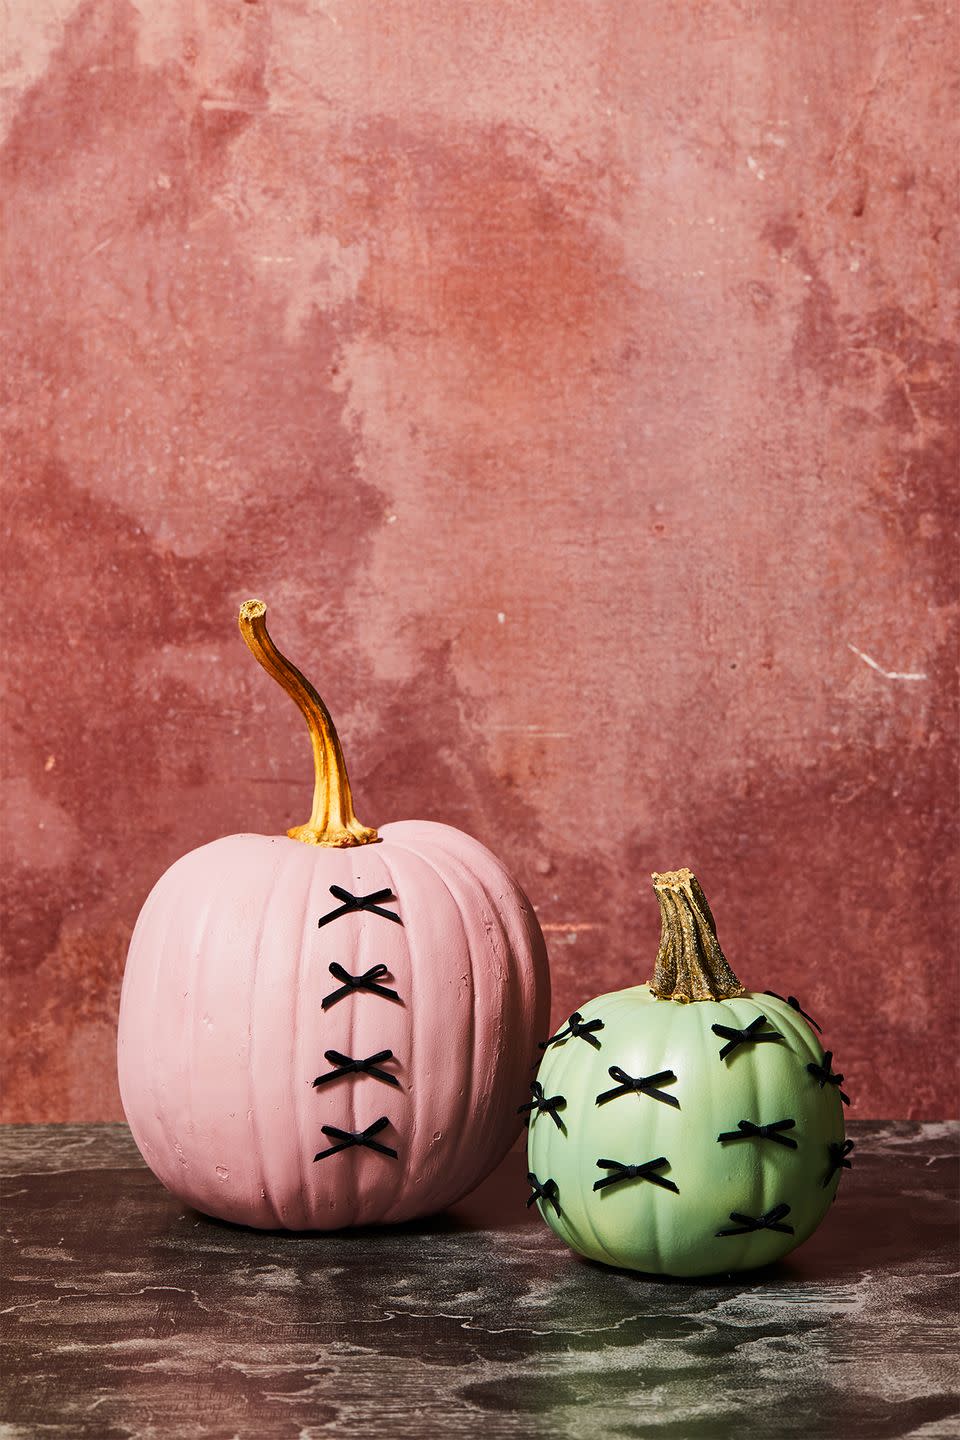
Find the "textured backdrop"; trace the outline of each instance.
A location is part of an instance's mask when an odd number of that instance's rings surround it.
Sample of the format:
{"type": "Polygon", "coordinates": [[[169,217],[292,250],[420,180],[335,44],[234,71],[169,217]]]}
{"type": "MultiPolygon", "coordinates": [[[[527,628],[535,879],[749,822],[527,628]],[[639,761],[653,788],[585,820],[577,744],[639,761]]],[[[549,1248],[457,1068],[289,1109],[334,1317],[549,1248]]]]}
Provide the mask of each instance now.
{"type": "Polygon", "coordinates": [[[956,10],[950,0],[596,0],[35,0],[12,8],[4,85],[5,678],[6,1118],[117,1118],[113,1033],[125,946],[146,891],[179,853],[226,832],[283,829],[309,813],[310,753],[299,715],[246,654],[235,625],[240,600],[265,596],[276,640],[314,679],[340,723],[361,819],[438,818],[470,830],[506,858],[534,899],[550,943],[558,1017],[595,992],[648,977],[659,930],[649,871],[691,864],[711,899],[726,952],[747,982],[793,993],[825,1024],[861,1116],[933,1116],[954,1110],[955,783],[951,622],[955,619],[952,252],[956,10]]]}

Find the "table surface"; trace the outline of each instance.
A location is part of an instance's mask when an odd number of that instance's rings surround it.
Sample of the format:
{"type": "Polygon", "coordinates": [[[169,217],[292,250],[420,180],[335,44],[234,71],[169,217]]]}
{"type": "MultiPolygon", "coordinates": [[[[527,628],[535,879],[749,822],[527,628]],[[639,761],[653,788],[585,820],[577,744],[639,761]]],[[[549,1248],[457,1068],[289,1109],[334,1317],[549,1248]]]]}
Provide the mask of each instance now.
{"type": "Polygon", "coordinates": [[[298,1236],[245,1230],[189,1212],[153,1179],[123,1125],[10,1126],[2,1130],[5,1360],[3,1371],[0,1440],[133,1440],[247,1436],[262,1440],[369,1440],[373,1437],[643,1437],[691,1440],[738,1436],[942,1440],[957,1437],[957,1125],[863,1122],[851,1124],[856,1161],[819,1233],[784,1262],[770,1270],[708,1282],[661,1281],[611,1270],[573,1256],[525,1204],[524,1158],[517,1150],[475,1194],[443,1217],[387,1229],[298,1236]]]}

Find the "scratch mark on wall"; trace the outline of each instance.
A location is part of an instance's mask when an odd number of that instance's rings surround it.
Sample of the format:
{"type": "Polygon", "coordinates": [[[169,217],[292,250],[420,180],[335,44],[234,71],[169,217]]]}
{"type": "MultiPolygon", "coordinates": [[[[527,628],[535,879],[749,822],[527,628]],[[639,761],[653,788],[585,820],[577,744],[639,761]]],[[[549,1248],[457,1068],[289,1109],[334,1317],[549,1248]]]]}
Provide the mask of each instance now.
{"type": "Polygon", "coordinates": [[[926,672],[900,672],[887,670],[874,659],[848,641],[848,648],[869,666],[889,680],[894,681],[922,681],[928,678],[926,672]]]}

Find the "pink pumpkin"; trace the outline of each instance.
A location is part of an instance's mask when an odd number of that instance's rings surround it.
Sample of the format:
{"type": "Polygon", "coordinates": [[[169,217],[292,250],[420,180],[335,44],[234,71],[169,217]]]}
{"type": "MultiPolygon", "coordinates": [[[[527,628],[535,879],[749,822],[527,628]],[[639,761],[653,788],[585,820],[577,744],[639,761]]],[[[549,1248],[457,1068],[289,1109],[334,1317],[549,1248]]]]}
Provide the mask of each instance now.
{"type": "Polygon", "coordinates": [[[310,684],[275,648],[265,628],[263,602],[249,600],[240,611],[241,632],[254,654],[300,705],[310,728],[317,771],[313,816],[286,836],[232,835],[182,856],[159,880],[142,909],[129,949],[121,999],[118,1047],[120,1089],[127,1119],[144,1159],[164,1185],[191,1206],[228,1220],[264,1228],[317,1229],[400,1221],[440,1210],[471,1190],[494,1168],[518,1133],[517,1097],[524,1092],[550,1005],[544,940],[527,897],[489,850],[457,829],[433,822],[405,821],[371,831],[356,821],[340,745],[328,713],[310,684]]]}

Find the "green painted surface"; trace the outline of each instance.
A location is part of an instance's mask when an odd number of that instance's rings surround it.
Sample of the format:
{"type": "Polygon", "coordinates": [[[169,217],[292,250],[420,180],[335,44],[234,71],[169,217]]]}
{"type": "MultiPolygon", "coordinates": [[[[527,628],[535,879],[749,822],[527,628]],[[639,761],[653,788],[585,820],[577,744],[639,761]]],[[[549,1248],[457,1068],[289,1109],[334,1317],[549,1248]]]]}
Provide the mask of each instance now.
{"type": "Polygon", "coordinates": [[[537,1076],[546,1097],[564,1096],[560,1129],[543,1110],[532,1114],[528,1146],[529,1169],[541,1182],[556,1181],[560,1215],[544,1199],[537,1202],[541,1215],[559,1236],[581,1254],[607,1264],[674,1276],[704,1276],[766,1265],[780,1258],[813,1233],[835,1196],[841,1170],[823,1185],[831,1166],[829,1145],[844,1141],[843,1105],[836,1085],[819,1085],[806,1066],[823,1061],[824,1051],[814,1031],[788,1003],[758,992],[725,1001],[682,1004],[654,999],[644,985],[598,997],[580,1009],[584,1022],[600,1017],[599,1048],[574,1035],[548,1046],[537,1076]],[[597,1105],[597,1097],[618,1085],[608,1072],[613,1065],[635,1078],[673,1070],[677,1079],[657,1087],[680,1102],[678,1108],[636,1091],[597,1105]],[[664,1156],[669,1162],[655,1173],[677,1185],[678,1194],[641,1178],[626,1179],[594,1192],[594,1182],[612,1172],[597,1167],[599,1158],[639,1165],[664,1156]],[[715,1023],[741,1030],[762,1013],[780,1041],[740,1044],[723,1060],[718,1053],[726,1041],[711,1031],[715,1023]],[[791,1207],[781,1222],[792,1227],[791,1235],[767,1229],[718,1238],[717,1231],[735,1226],[731,1212],[759,1218],[782,1203],[791,1207]],[[764,1126],[791,1117],[796,1126],[781,1133],[797,1140],[795,1149],[758,1137],[719,1142],[719,1134],[737,1130],[741,1119],[764,1126]]]}

